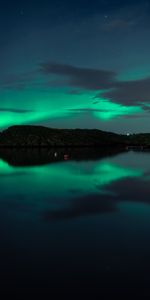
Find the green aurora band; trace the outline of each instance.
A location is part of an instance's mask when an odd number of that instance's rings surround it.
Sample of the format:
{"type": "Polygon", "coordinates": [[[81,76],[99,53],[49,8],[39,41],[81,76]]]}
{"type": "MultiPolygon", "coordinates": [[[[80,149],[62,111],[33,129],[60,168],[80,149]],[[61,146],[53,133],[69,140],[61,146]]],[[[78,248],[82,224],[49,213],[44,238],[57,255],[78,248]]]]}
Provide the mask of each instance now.
{"type": "Polygon", "coordinates": [[[98,99],[95,92],[85,91],[80,91],[76,93],[73,93],[68,89],[63,88],[59,89],[53,88],[49,90],[38,89],[38,90],[33,89],[17,90],[10,89],[0,91],[1,102],[0,121],[0,127],[3,128],[13,125],[37,123],[37,122],[59,118],[67,118],[73,116],[74,114],[81,115],[84,111],[88,111],[90,113],[96,118],[102,121],[108,121],[114,118],[123,116],[130,115],[143,112],[141,106],[129,106],[129,107],[111,102],[109,99],[105,99],[102,97],[98,99]]]}

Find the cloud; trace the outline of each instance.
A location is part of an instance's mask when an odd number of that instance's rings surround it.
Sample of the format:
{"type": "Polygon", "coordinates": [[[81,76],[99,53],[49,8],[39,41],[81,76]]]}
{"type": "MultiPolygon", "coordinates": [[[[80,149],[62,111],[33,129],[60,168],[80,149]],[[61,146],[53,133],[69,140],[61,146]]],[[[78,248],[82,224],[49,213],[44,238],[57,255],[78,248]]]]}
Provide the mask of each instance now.
{"type": "Polygon", "coordinates": [[[131,105],[139,105],[148,110],[148,108],[146,108],[146,104],[150,104],[150,76],[149,78],[143,79],[140,80],[119,82],[116,81],[116,83],[113,90],[105,92],[103,95],[111,100],[116,103],[120,103],[124,105],[130,106],[131,105]]]}
{"type": "MultiPolygon", "coordinates": [[[[108,70],[88,68],[78,67],[71,65],[64,64],[58,63],[48,62],[40,65],[39,69],[33,72],[24,74],[20,74],[9,76],[2,81],[1,82],[1,87],[4,88],[18,89],[23,88],[34,86],[36,89],[40,87],[43,91],[48,88],[48,86],[44,85],[44,80],[43,75],[49,82],[49,89],[53,86],[52,79],[55,81],[55,87],[65,86],[65,87],[69,85],[70,89],[70,94],[79,95],[85,90],[94,92],[95,90],[96,94],[93,98],[93,105],[97,105],[102,98],[110,101],[113,103],[119,104],[127,107],[138,106],[140,107],[149,113],[150,111],[150,77],[143,79],[134,80],[128,81],[122,81],[118,79],[118,74],[112,70],[108,70]],[[51,77],[55,75],[55,79],[51,77]],[[40,83],[39,78],[42,78],[40,83]]],[[[29,111],[19,110],[14,110],[10,108],[6,109],[1,109],[1,111],[20,112],[24,113],[29,111]]]]}
{"type": "Polygon", "coordinates": [[[149,11],[149,4],[147,1],[143,3],[143,2],[138,3],[137,0],[134,4],[131,0],[130,2],[126,1],[120,5],[118,2],[117,6],[114,11],[105,15],[105,22],[101,25],[101,29],[106,32],[119,31],[124,32],[127,30],[132,30],[132,27],[134,30],[134,27],[138,26],[142,26],[149,18],[148,9],[149,11]]]}
{"type": "Polygon", "coordinates": [[[66,77],[68,80],[69,85],[73,87],[77,87],[82,89],[93,90],[98,90],[105,89],[109,88],[113,86],[116,74],[115,72],[111,71],[101,70],[95,69],[83,68],[77,67],[70,65],[55,63],[46,63],[42,64],[40,69],[43,74],[48,75],[53,74],[66,77]]]}
{"type": "MultiPolygon", "coordinates": [[[[141,113],[138,113],[134,114],[126,114],[123,116],[122,117],[126,119],[136,119],[145,118],[149,118],[149,115],[141,113]]],[[[147,110],[145,106],[144,109],[145,110],[147,110]]]]}
{"type": "MultiPolygon", "coordinates": [[[[114,182],[110,184],[107,188],[110,194],[109,195],[105,194],[101,195],[102,194],[95,194],[81,197],[73,200],[70,206],[56,210],[52,210],[46,211],[43,214],[44,219],[48,221],[54,220],[58,220],[71,219],[85,216],[89,216],[101,214],[112,213],[117,212],[119,209],[118,203],[119,204],[123,202],[128,203],[126,202],[144,203],[150,205],[150,200],[149,196],[150,192],[149,180],[145,180],[141,178],[125,178],[127,179],[122,179],[114,182]]],[[[144,176],[149,179],[149,172],[144,176]]],[[[99,186],[96,187],[99,188],[99,186]]]]}
{"type": "Polygon", "coordinates": [[[118,19],[120,18],[116,19],[114,19],[103,24],[102,26],[102,30],[107,31],[113,31],[117,29],[120,30],[130,28],[136,25],[136,22],[133,20],[118,19]]]}
{"type": "Polygon", "coordinates": [[[113,199],[110,199],[110,196],[105,196],[105,198],[100,195],[95,194],[93,195],[87,196],[79,198],[80,199],[75,199],[69,207],[60,209],[58,210],[52,210],[44,212],[43,216],[45,220],[57,220],[70,219],[84,216],[101,214],[108,213],[114,213],[117,209],[115,205],[116,204],[114,196],[113,199]]]}
{"type": "Polygon", "coordinates": [[[95,91],[100,91],[101,93],[96,95],[94,102],[103,97],[108,99],[113,102],[119,104],[126,106],[139,106],[148,111],[149,111],[150,97],[150,77],[143,79],[139,80],[125,81],[121,81],[117,79],[117,73],[110,70],[93,69],[87,68],[76,67],[71,65],[67,65],[58,63],[48,63],[41,64],[40,71],[45,75],[49,76],[53,73],[59,77],[59,83],[60,81],[60,77],[65,77],[68,82],[69,86],[80,89],[95,91]]]}
{"type": "Polygon", "coordinates": [[[141,178],[130,178],[122,179],[116,182],[111,183],[108,189],[112,192],[117,192],[118,201],[132,202],[141,203],[146,203],[150,205],[150,196],[149,198],[150,193],[149,176],[149,171],[148,173],[143,175],[145,177],[141,178]]]}

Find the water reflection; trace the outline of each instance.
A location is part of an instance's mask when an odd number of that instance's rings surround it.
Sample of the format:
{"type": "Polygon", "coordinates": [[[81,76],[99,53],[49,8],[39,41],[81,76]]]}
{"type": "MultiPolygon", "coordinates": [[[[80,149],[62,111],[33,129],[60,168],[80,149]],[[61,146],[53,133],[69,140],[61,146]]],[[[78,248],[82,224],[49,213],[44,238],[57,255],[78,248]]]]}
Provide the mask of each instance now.
{"type": "Polygon", "coordinates": [[[1,151],[0,168],[0,237],[1,241],[0,254],[0,278],[2,285],[25,288],[36,287],[49,288],[69,288],[74,289],[83,287],[88,290],[89,286],[94,289],[116,287],[124,288],[140,286],[149,287],[150,282],[149,275],[150,261],[149,257],[150,249],[149,233],[150,225],[150,153],[142,152],[113,151],[109,149],[102,151],[91,149],[51,149],[50,152],[36,150],[28,151],[22,150],[13,150],[1,151]],[[68,156],[64,161],[64,155],[68,156]]]}
{"type": "MultiPolygon", "coordinates": [[[[36,215],[43,214],[44,218],[49,220],[52,219],[74,218],[79,216],[117,211],[117,203],[121,201],[138,201],[149,203],[149,174],[150,170],[147,163],[138,166],[140,153],[132,153],[134,152],[115,154],[110,152],[104,159],[104,153],[99,152],[95,153],[94,150],[85,153],[90,156],[88,160],[68,160],[63,161],[65,150],[62,149],[58,151],[55,157],[56,149],[49,152],[29,151],[22,150],[5,153],[5,158],[8,162],[0,159],[0,182],[1,200],[0,204],[12,209],[18,207],[22,212],[22,207],[27,213],[31,209],[36,215]],[[127,158],[128,161],[132,160],[132,164],[124,164],[127,158]],[[49,159],[49,164],[44,163],[49,159]],[[134,155],[134,166],[132,158],[134,155]],[[45,157],[45,152],[48,155],[45,157]]],[[[73,157],[81,158],[86,149],[78,150],[72,153],[73,157]],[[78,155],[82,152],[81,157],[78,155]]],[[[149,158],[149,154],[143,154],[141,155],[149,158]]]]}
{"type": "Polygon", "coordinates": [[[87,161],[90,160],[97,160],[123,152],[127,152],[126,151],[125,149],[117,149],[113,148],[109,149],[109,148],[98,149],[83,147],[85,148],[64,148],[60,147],[60,148],[27,148],[29,149],[23,148],[1,148],[0,151],[0,158],[5,161],[9,164],[13,166],[29,166],[40,165],[63,161],[68,160],[82,161],[83,160],[87,161]]]}

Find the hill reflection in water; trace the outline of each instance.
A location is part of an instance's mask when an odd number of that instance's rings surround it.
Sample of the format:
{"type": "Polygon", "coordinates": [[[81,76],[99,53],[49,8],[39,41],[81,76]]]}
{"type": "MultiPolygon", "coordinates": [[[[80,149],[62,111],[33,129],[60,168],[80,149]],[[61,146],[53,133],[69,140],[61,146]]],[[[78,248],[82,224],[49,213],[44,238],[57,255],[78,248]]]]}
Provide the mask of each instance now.
{"type": "Polygon", "coordinates": [[[125,152],[127,150],[120,148],[116,149],[112,147],[113,148],[108,148],[96,149],[92,147],[90,148],[83,147],[69,148],[65,148],[61,147],[59,148],[5,148],[1,148],[0,151],[0,158],[4,160],[13,166],[30,166],[46,164],[67,160],[74,160],[78,161],[87,160],[96,160],[101,159],[108,156],[112,156],[122,152],[125,152]]]}

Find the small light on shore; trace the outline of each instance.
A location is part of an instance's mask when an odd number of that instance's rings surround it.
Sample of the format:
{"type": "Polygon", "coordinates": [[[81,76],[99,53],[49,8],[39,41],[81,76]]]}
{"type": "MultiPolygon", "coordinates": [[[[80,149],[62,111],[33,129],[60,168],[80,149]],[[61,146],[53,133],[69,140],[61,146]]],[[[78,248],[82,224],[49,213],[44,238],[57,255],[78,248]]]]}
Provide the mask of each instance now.
{"type": "Polygon", "coordinates": [[[130,136],[130,133],[127,133],[127,136],[130,136]]]}

